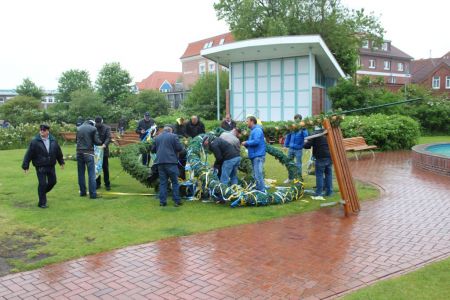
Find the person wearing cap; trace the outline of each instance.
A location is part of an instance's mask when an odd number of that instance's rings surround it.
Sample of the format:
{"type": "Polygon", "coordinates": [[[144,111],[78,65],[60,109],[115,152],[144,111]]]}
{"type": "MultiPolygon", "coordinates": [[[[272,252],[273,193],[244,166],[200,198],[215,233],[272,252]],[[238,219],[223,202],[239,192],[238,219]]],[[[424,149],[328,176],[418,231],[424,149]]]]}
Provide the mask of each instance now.
{"type": "Polygon", "coordinates": [[[159,197],[160,201],[160,206],[167,206],[167,196],[168,180],[170,179],[172,186],[173,198],[176,207],[182,205],[179,190],[178,178],[179,174],[178,165],[178,154],[184,149],[179,140],[177,135],[172,133],[173,129],[170,125],[165,125],[161,134],[159,134],[155,139],[152,148],[152,153],[156,153],[156,158],[154,163],[158,168],[160,183],[159,197]]]}
{"type": "Polygon", "coordinates": [[[89,196],[92,200],[98,198],[96,190],[95,158],[94,155],[94,145],[105,147],[105,146],[100,139],[96,128],[94,120],[87,120],[78,128],[76,136],[76,155],[77,159],[78,181],[80,192],[80,196],[83,197],[87,195],[86,187],[85,174],[86,167],[88,174],[88,184],[89,196]]]}
{"type": "MultiPolygon", "coordinates": [[[[288,133],[285,138],[284,147],[288,148],[288,157],[291,161],[295,159],[295,163],[297,174],[295,174],[298,179],[303,180],[302,175],[302,156],[304,143],[304,139],[308,136],[308,132],[305,128],[301,128],[301,129],[295,132],[288,133]]],[[[294,179],[294,174],[289,174],[289,178],[283,182],[286,184],[292,182],[294,179]]],[[[299,122],[302,120],[302,116],[299,114],[294,115],[294,122],[299,122]]]]}
{"type": "Polygon", "coordinates": [[[55,169],[56,162],[58,162],[62,169],[64,169],[64,161],[61,149],[55,138],[49,133],[50,127],[46,124],[40,125],[40,133],[34,137],[30,143],[23,160],[22,167],[26,175],[28,173],[30,160],[35,167],[38,180],[38,196],[39,198],[38,207],[43,208],[48,208],[46,194],[51,191],[56,184],[57,180],[55,169]]]}
{"type": "Polygon", "coordinates": [[[252,163],[253,171],[253,176],[256,183],[256,189],[262,192],[265,192],[265,187],[263,170],[265,161],[266,149],[264,134],[262,126],[257,124],[257,119],[253,116],[249,116],[247,119],[247,125],[251,132],[248,140],[241,143],[248,149],[248,156],[252,163]]]}
{"type": "Polygon", "coordinates": [[[205,127],[203,123],[201,122],[199,117],[194,115],[193,115],[190,120],[186,125],[186,134],[190,137],[192,138],[200,134],[206,133],[205,132],[205,127]]]}
{"type": "MultiPolygon", "coordinates": [[[[155,121],[151,118],[150,117],[150,113],[145,111],[144,115],[144,119],[140,120],[136,129],[135,132],[139,134],[140,141],[141,140],[146,136],[146,131],[154,125],[155,125],[155,121]]],[[[148,153],[144,155],[143,154],[142,164],[148,166],[150,158],[148,153]]]]}
{"type": "Polygon", "coordinates": [[[226,114],[226,116],[224,120],[223,120],[221,124],[221,128],[222,128],[227,131],[231,131],[232,129],[236,127],[236,123],[235,121],[231,119],[231,115],[230,114],[226,114]]]}
{"type": "MultiPolygon", "coordinates": [[[[103,120],[101,116],[97,116],[95,119],[95,126],[98,132],[99,138],[103,145],[105,145],[103,156],[102,167],[105,188],[108,192],[110,190],[109,167],[109,145],[111,141],[111,127],[107,125],[103,124],[103,120]]],[[[96,179],[96,187],[98,190],[101,186],[101,174],[96,179]]]]}
{"type": "Polygon", "coordinates": [[[186,125],[184,120],[185,119],[181,117],[176,119],[176,123],[174,126],[174,134],[175,134],[182,137],[188,137],[188,135],[186,133],[186,125]]]}

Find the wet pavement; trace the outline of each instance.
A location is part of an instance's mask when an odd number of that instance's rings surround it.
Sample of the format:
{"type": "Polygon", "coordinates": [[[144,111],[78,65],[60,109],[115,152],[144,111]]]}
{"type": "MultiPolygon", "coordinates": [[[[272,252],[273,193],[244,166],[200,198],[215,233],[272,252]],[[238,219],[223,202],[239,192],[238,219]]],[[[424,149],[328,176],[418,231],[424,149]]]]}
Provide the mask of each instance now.
{"type": "Polygon", "coordinates": [[[0,277],[0,299],[223,299],[247,298],[274,299],[320,299],[334,297],[384,278],[410,271],[427,263],[450,256],[450,178],[419,170],[411,166],[411,152],[378,153],[374,160],[370,157],[350,163],[354,177],[375,184],[382,189],[381,199],[363,202],[360,215],[344,218],[342,208],[337,207],[259,223],[234,227],[186,237],[174,238],[118,250],[46,267],[37,270],[0,277]]]}

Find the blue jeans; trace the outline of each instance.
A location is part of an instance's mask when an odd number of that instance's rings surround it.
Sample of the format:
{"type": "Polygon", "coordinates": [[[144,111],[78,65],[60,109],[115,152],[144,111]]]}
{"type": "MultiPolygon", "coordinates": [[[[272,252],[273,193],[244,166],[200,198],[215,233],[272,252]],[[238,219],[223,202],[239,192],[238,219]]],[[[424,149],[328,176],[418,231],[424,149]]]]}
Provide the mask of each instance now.
{"type": "Polygon", "coordinates": [[[95,164],[94,155],[85,153],[77,153],[77,160],[78,178],[78,182],[80,190],[80,195],[84,196],[86,193],[85,170],[87,166],[88,173],[88,185],[90,198],[96,198],[96,183],[95,164]]]}
{"type": "Polygon", "coordinates": [[[220,182],[224,184],[227,185],[230,181],[232,185],[238,183],[237,171],[240,164],[241,158],[242,157],[238,156],[237,157],[224,161],[222,165],[221,172],[220,182]]]}
{"type": "MultiPolygon", "coordinates": [[[[296,149],[289,148],[288,153],[288,158],[290,159],[294,159],[295,157],[295,165],[297,169],[297,173],[296,174],[292,174],[294,175],[298,178],[301,178],[302,176],[302,157],[303,149],[296,150],[296,149]]],[[[289,178],[290,180],[293,180],[295,178],[290,178],[292,176],[291,174],[289,178]]]]}
{"type": "Polygon", "coordinates": [[[265,160],[265,156],[260,156],[252,159],[251,159],[253,170],[253,176],[255,180],[256,184],[256,189],[260,191],[265,192],[265,188],[263,170],[265,160]]]}
{"type": "Polygon", "coordinates": [[[168,179],[170,178],[172,185],[173,199],[175,203],[180,203],[179,187],[178,180],[179,172],[177,164],[158,164],[158,168],[160,183],[159,199],[161,204],[167,204],[167,197],[168,179]]]}
{"type": "Polygon", "coordinates": [[[316,189],[316,196],[323,196],[323,191],[325,188],[325,196],[329,196],[332,195],[333,188],[332,187],[332,162],[331,158],[324,158],[320,159],[316,159],[315,162],[316,189]]]}

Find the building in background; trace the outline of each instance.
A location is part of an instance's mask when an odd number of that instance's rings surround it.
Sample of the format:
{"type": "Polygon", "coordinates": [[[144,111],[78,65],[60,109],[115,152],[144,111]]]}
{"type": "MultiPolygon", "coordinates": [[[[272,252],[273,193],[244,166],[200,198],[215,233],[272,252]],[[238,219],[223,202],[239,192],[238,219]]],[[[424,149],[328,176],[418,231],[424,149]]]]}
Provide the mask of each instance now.
{"type": "MultiPolygon", "coordinates": [[[[55,97],[58,91],[54,90],[44,90],[44,95],[41,100],[42,104],[42,108],[47,109],[49,105],[56,103],[56,99],[55,97]]],[[[0,89],[0,105],[5,103],[5,102],[18,95],[15,89],[0,89]]]]}
{"type": "Polygon", "coordinates": [[[137,82],[136,85],[137,92],[145,90],[156,90],[164,94],[170,102],[173,108],[178,108],[188,93],[184,91],[183,83],[181,82],[182,78],[182,72],[173,72],[155,71],[149,76],[140,82],[137,82]]]}
{"type": "Polygon", "coordinates": [[[295,114],[300,113],[303,117],[315,115],[330,109],[331,105],[327,95],[327,89],[336,84],[337,80],[346,76],[334,57],[320,36],[316,35],[307,35],[303,36],[290,36],[263,38],[240,41],[201,50],[201,55],[206,59],[217,62],[221,65],[230,68],[230,96],[229,111],[235,120],[244,120],[248,114],[252,114],[264,121],[281,121],[292,120],[295,114]]]}
{"type": "Polygon", "coordinates": [[[359,69],[357,72],[357,80],[363,76],[368,76],[374,79],[382,77],[387,87],[392,90],[395,91],[401,88],[406,84],[411,83],[411,62],[413,58],[409,55],[392,45],[390,41],[385,41],[380,48],[374,47],[371,41],[367,40],[363,44],[363,45],[359,50],[359,69]]]}
{"type": "MultiPolygon", "coordinates": [[[[208,72],[216,72],[216,62],[208,59],[204,57],[202,57],[201,52],[202,50],[209,49],[214,47],[228,44],[234,42],[234,38],[230,32],[224,34],[189,43],[183,54],[180,59],[182,64],[182,70],[183,84],[185,89],[189,90],[192,86],[197,80],[201,74],[208,72]]],[[[222,67],[226,68],[225,66],[222,67]]]]}
{"type": "Polygon", "coordinates": [[[8,100],[18,95],[15,90],[16,89],[0,89],[0,105],[5,103],[8,100]]]}
{"type": "Polygon", "coordinates": [[[449,52],[439,58],[434,58],[415,60],[412,63],[412,82],[423,86],[430,89],[435,93],[446,94],[450,96],[450,52],[449,52]]]}

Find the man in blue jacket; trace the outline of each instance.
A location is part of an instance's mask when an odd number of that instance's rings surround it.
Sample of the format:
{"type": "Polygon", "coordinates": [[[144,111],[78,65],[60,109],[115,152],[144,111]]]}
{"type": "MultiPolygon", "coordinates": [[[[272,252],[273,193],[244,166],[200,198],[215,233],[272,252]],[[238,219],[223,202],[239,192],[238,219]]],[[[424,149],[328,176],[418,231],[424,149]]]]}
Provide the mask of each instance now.
{"type": "MultiPolygon", "coordinates": [[[[284,147],[288,148],[288,156],[292,161],[295,157],[295,163],[297,170],[297,174],[289,174],[289,178],[283,183],[290,183],[294,179],[293,176],[296,175],[296,178],[302,179],[302,155],[304,143],[304,139],[308,136],[308,131],[305,129],[301,129],[296,132],[292,132],[286,135],[285,144],[284,142],[284,147]]],[[[299,122],[302,120],[302,116],[299,114],[294,115],[294,122],[299,122]]]]}
{"type": "Polygon", "coordinates": [[[265,188],[263,172],[264,165],[266,152],[266,147],[263,130],[261,125],[257,125],[257,119],[253,116],[249,116],[247,119],[247,125],[251,130],[251,132],[248,140],[243,142],[242,145],[248,149],[248,156],[252,162],[253,172],[253,176],[256,182],[256,189],[260,191],[265,192],[265,188]]]}
{"type": "Polygon", "coordinates": [[[179,193],[178,176],[179,176],[178,163],[178,153],[182,151],[183,147],[179,140],[177,135],[172,133],[172,129],[168,124],[164,128],[162,133],[156,137],[151,151],[156,154],[156,159],[154,164],[158,166],[158,170],[160,182],[160,190],[159,192],[160,206],[167,206],[167,197],[168,179],[170,178],[172,185],[173,199],[175,203],[175,207],[182,205],[179,193]]]}

